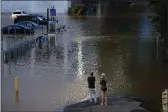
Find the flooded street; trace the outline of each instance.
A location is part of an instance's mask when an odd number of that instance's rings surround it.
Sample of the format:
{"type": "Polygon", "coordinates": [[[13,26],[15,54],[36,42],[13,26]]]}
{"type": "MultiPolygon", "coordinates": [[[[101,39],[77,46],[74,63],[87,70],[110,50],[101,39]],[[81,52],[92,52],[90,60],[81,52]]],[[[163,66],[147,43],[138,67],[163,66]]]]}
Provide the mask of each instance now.
{"type": "MultiPolygon", "coordinates": [[[[2,111],[54,111],[66,105],[84,100],[88,97],[87,78],[88,74],[93,70],[97,78],[96,85],[98,96],[100,92],[99,81],[101,72],[106,73],[108,84],[108,96],[127,96],[142,97],[151,102],[152,109],[158,112],[161,108],[161,95],[163,90],[168,87],[168,65],[164,64],[162,60],[162,57],[157,50],[155,39],[156,37],[156,33],[148,17],[148,8],[142,8],[139,12],[129,12],[118,13],[118,15],[113,15],[109,17],[87,17],[75,18],[60,14],[58,17],[59,22],[70,28],[65,32],[57,34],[56,39],[52,41],[48,47],[44,46],[42,50],[37,47],[33,48],[23,56],[7,64],[4,64],[4,69],[2,73],[2,111]],[[17,98],[15,94],[14,81],[15,81],[14,76],[18,76],[19,82],[19,93],[17,98]]],[[[3,14],[2,17],[2,26],[9,25],[7,19],[11,16],[3,14]]],[[[137,9],[132,11],[138,11],[137,9]]]]}

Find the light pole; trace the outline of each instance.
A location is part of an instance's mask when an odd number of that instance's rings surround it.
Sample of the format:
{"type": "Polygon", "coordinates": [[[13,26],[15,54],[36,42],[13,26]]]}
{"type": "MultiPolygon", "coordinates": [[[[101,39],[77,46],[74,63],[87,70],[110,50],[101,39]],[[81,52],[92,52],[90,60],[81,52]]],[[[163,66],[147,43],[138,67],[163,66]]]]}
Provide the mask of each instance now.
{"type": "Polygon", "coordinates": [[[1,59],[2,63],[1,61],[2,67],[1,66],[2,74],[4,73],[4,56],[3,43],[3,34],[1,34],[1,59]]]}

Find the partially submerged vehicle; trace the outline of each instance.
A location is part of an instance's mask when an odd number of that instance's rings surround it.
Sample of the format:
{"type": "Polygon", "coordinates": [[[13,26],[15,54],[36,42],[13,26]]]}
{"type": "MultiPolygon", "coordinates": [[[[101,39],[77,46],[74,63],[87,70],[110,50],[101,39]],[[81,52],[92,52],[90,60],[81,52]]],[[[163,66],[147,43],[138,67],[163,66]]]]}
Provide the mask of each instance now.
{"type": "Polygon", "coordinates": [[[25,26],[29,28],[40,29],[45,28],[41,25],[38,25],[37,23],[30,21],[22,21],[15,24],[16,25],[21,25],[25,26]]]}
{"type": "Polygon", "coordinates": [[[31,21],[39,25],[47,25],[47,18],[44,17],[44,16],[36,14],[30,14],[28,15],[24,15],[18,16],[18,17],[14,19],[14,24],[15,24],[22,21],[31,21]]]}
{"type": "Polygon", "coordinates": [[[21,25],[10,25],[2,28],[2,33],[5,34],[34,34],[35,30],[34,32],[34,28],[29,28],[25,26],[21,25]]]}
{"type": "Polygon", "coordinates": [[[19,16],[24,15],[28,15],[25,11],[19,10],[14,10],[11,15],[11,19],[15,19],[19,16]]]}

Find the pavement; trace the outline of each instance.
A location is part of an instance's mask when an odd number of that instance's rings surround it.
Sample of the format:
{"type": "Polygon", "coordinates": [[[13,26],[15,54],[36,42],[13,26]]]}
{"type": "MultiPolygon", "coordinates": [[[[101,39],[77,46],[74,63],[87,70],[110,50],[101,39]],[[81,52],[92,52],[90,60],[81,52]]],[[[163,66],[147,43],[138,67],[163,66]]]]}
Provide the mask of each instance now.
{"type": "Polygon", "coordinates": [[[151,112],[146,109],[142,107],[141,108],[143,101],[142,99],[131,98],[119,97],[108,97],[107,100],[108,104],[106,105],[100,105],[100,98],[98,98],[98,102],[97,104],[91,103],[90,104],[89,100],[83,101],[75,104],[69,105],[64,108],[64,112],[151,112]]]}

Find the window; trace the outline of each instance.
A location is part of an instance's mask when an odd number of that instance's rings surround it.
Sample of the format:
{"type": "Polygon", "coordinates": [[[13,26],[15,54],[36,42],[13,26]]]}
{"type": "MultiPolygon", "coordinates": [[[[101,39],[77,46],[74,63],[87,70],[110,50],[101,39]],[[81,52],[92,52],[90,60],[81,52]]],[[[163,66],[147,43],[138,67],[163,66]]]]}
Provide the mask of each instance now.
{"type": "Polygon", "coordinates": [[[28,24],[26,26],[30,28],[34,26],[30,23],[26,23],[28,24]]]}
{"type": "Polygon", "coordinates": [[[21,12],[13,12],[13,14],[21,14],[21,12]]]}
{"type": "Polygon", "coordinates": [[[37,18],[35,17],[33,17],[32,20],[33,22],[37,22],[37,18]]]}
{"type": "Polygon", "coordinates": [[[14,26],[14,30],[21,30],[22,28],[18,26],[14,26]]]}
{"type": "Polygon", "coordinates": [[[38,26],[39,25],[33,22],[30,23],[34,26],[38,26]]]}
{"type": "Polygon", "coordinates": [[[6,28],[9,30],[12,30],[12,26],[10,26],[6,28]]]}
{"type": "Polygon", "coordinates": [[[38,18],[41,22],[43,19],[43,18],[39,16],[38,17],[38,18]]]}
{"type": "Polygon", "coordinates": [[[43,16],[38,16],[41,17],[43,19],[47,19],[47,18],[43,16]]]}
{"type": "Polygon", "coordinates": [[[18,25],[21,25],[26,26],[26,23],[24,22],[19,22],[18,25]]]}

